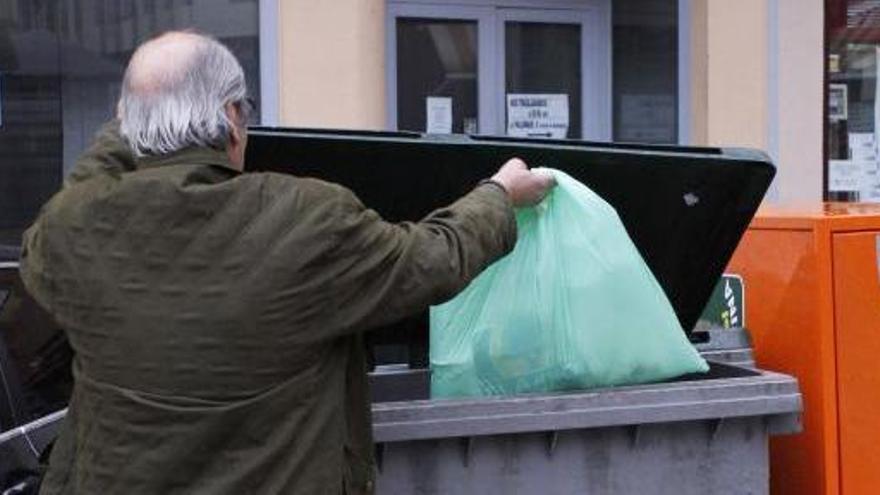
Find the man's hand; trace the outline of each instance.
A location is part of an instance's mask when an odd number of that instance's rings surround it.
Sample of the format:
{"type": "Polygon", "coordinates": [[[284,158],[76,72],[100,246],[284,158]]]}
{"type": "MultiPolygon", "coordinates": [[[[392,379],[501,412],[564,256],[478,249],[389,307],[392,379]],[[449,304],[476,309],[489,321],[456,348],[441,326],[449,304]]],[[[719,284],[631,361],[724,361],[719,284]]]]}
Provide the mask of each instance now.
{"type": "Polygon", "coordinates": [[[513,158],[505,163],[492,178],[506,189],[515,207],[531,206],[540,202],[555,185],[555,179],[551,174],[544,172],[532,172],[521,159],[513,158]]]}

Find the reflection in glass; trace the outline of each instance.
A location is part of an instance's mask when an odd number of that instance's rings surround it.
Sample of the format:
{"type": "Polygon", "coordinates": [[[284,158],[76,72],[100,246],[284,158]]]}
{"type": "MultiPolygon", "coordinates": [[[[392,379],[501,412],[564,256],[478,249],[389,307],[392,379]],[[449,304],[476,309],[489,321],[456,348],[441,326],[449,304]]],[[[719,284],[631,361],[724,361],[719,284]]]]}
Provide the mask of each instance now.
{"type": "Polygon", "coordinates": [[[258,0],[220,0],[209,2],[186,0],[3,0],[0,4],[0,162],[0,245],[19,245],[21,232],[31,221],[39,208],[60,186],[64,173],[68,172],[99,126],[113,115],[123,69],[134,48],[143,41],[170,29],[194,28],[217,37],[230,48],[242,64],[252,96],[259,97],[258,0]]]}
{"type": "Polygon", "coordinates": [[[477,127],[477,22],[469,21],[398,18],[397,23],[397,113],[398,129],[422,132],[426,131],[427,111],[427,97],[450,97],[452,105],[452,133],[477,133],[477,127]]]}
{"type": "Polygon", "coordinates": [[[678,139],[678,0],[616,0],[612,2],[613,16],[613,137],[616,142],[676,143],[678,139]]]}

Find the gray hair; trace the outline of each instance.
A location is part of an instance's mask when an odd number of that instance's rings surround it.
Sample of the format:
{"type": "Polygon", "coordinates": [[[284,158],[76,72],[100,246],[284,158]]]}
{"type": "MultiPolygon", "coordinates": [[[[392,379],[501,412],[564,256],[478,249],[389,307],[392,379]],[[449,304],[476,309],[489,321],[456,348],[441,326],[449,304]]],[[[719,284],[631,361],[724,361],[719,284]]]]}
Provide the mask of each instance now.
{"type": "Polygon", "coordinates": [[[188,147],[207,147],[223,149],[234,125],[245,125],[248,110],[246,102],[247,92],[243,70],[233,54],[222,44],[213,38],[189,32],[172,32],[145,43],[134,53],[125,73],[118,108],[121,134],[137,157],[168,154],[188,147]],[[242,122],[231,122],[224,107],[231,103],[237,105],[242,122]]]}

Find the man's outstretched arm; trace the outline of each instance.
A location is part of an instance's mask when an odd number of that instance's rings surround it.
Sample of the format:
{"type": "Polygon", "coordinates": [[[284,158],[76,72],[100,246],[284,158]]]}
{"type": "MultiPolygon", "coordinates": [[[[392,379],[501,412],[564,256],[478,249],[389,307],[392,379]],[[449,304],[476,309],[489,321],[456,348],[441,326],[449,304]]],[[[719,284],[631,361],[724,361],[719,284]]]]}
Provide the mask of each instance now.
{"type": "Polygon", "coordinates": [[[340,208],[342,212],[337,223],[335,250],[332,254],[333,266],[330,310],[328,327],[344,333],[366,330],[395,321],[450,299],[467,286],[480,272],[512,250],[516,241],[514,206],[525,206],[540,201],[553,185],[553,179],[547,176],[530,172],[522,161],[516,160],[504,167],[491,183],[482,184],[448,207],[437,210],[418,222],[393,224],[382,220],[377,213],[364,207],[351,192],[344,190],[340,208]]]}

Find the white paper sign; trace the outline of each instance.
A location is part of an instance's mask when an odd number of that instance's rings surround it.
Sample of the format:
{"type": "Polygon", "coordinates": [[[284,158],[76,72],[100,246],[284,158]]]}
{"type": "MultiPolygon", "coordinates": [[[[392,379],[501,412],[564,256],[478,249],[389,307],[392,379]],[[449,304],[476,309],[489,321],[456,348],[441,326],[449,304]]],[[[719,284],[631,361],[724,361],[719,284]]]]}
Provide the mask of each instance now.
{"type": "Polygon", "coordinates": [[[836,122],[842,120],[847,120],[848,116],[848,86],[845,84],[828,84],[828,117],[830,121],[836,122]]]}
{"type": "Polygon", "coordinates": [[[859,201],[868,202],[876,202],[880,201],[880,165],[875,159],[861,162],[862,166],[861,172],[859,192],[859,201]]]}
{"type": "Polygon", "coordinates": [[[452,131],[452,97],[426,97],[426,132],[430,134],[450,134],[452,131]]]}
{"type": "Polygon", "coordinates": [[[541,137],[559,139],[566,139],[569,123],[568,94],[507,94],[507,135],[518,137],[541,137]]]}
{"type": "Polygon", "coordinates": [[[858,192],[858,201],[867,202],[880,202],[880,165],[875,159],[870,160],[830,160],[828,169],[829,191],[840,192],[858,192]]]}
{"type": "Polygon", "coordinates": [[[859,191],[861,182],[863,166],[862,162],[856,162],[849,160],[829,160],[828,169],[828,187],[829,191],[841,192],[842,191],[859,191]]]}
{"type": "Polygon", "coordinates": [[[856,161],[876,161],[877,156],[874,133],[860,133],[852,132],[848,136],[850,155],[851,160],[856,161]]]}

